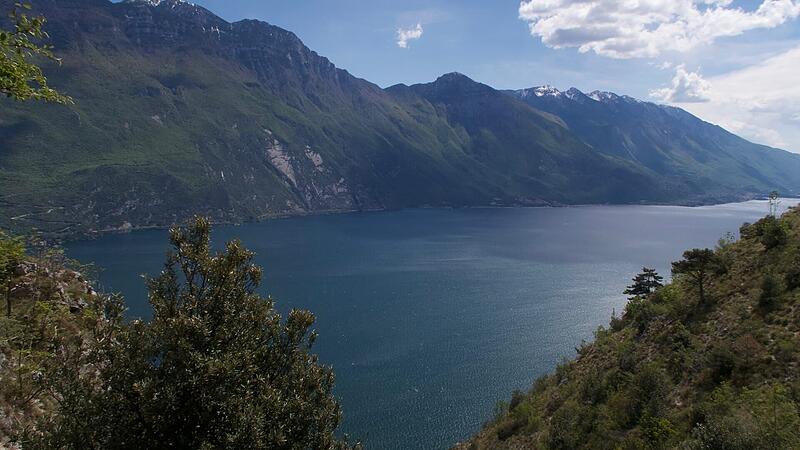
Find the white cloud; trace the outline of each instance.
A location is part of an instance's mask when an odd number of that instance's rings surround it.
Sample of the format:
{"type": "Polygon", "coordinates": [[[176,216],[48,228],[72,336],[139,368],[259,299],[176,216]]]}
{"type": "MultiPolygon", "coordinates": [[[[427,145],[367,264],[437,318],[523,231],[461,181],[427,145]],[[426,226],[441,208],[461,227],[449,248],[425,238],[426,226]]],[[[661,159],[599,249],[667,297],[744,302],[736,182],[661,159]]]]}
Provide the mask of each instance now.
{"type": "Polygon", "coordinates": [[[712,122],[754,141],[800,153],[800,127],[797,122],[800,117],[800,84],[797,79],[800,72],[800,46],[740,70],[710,78],[704,94],[707,101],[703,103],[692,103],[679,98],[666,100],[689,111],[706,120],[712,122]]]}
{"type": "Polygon", "coordinates": [[[411,40],[415,40],[421,38],[423,34],[423,27],[419,22],[415,27],[406,29],[400,28],[397,31],[397,43],[398,47],[403,48],[408,48],[408,42],[411,40]]]}
{"type": "Polygon", "coordinates": [[[522,0],[519,9],[519,17],[529,23],[531,34],[540,38],[545,45],[554,48],[576,47],[581,52],[594,52],[600,55],[615,58],[655,57],[667,51],[685,52],[703,44],[708,44],[721,37],[741,35],[745,31],[762,28],[773,28],[800,16],[800,0],[764,0],[757,9],[750,11],[731,7],[731,0],[522,0]]]}
{"type": "Polygon", "coordinates": [[[670,62],[666,61],[658,64],[654,64],[656,65],[654,66],[660,70],[667,70],[672,68],[673,66],[674,65],[670,62]]]}
{"type": "Polygon", "coordinates": [[[650,95],[663,101],[671,103],[688,103],[705,102],[709,101],[708,94],[711,87],[711,83],[704,79],[700,73],[687,71],[684,65],[679,65],[676,69],[676,73],[672,81],[671,86],[652,91],[650,95]]]}

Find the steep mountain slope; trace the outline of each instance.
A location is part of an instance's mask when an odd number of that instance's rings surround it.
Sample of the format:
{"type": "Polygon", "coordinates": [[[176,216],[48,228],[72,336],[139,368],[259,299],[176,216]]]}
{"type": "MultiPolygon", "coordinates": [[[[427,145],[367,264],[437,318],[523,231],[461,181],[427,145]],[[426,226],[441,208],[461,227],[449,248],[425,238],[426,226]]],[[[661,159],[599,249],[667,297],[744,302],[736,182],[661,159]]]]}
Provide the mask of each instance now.
{"type": "MultiPolygon", "coordinates": [[[[752,170],[733,180],[718,170],[696,179],[661,175],[659,168],[619,153],[600,151],[557,114],[548,113],[454,73],[427,85],[396,86],[386,90],[350,75],[307,48],[293,33],[259,21],[226,22],[205,9],[182,1],[36,0],[33,11],[48,16],[47,29],[64,66],[45,68],[53,85],[76,99],[72,107],[4,102],[0,116],[0,226],[17,229],[36,228],[64,234],[123,228],[167,225],[196,212],[224,221],[250,220],[275,215],[420,206],[515,205],[650,202],[707,202],[747,198],[777,188],[790,194],[800,182],[764,161],[778,158],[771,149],[749,156],[752,170]]],[[[725,164],[733,163],[724,142],[703,151],[725,164]]],[[[704,171],[695,160],[686,160],[687,171],[704,171]]],[[[793,171],[797,157],[788,156],[783,167],[793,171]]],[[[0,9],[11,9],[12,0],[0,0],[0,9]]]]}
{"type": "Polygon", "coordinates": [[[31,213],[29,204],[40,207],[33,223],[63,222],[64,226],[114,227],[127,222],[136,225],[162,225],[195,210],[222,220],[312,210],[374,208],[440,200],[427,192],[448,181],[433,170],[435,164],[417,165],[432,156],[409,143],[399,129],[408,120],[378,87],[353,77],[307,49],[293,34],[261,22],[247,21],[229,25],[200,7],[172,0],[154,6],[146,2],[124,2],[61,0],[37,2],[37,9],[49,17],[48,29],[64,61],[64,68],[50,70],[52,81],[75,98],[75,107],[59,108],[46,105],[12,105],[2,111],[2,157],[4,199],[15,214],[31,213]],[[415,181],[400,195],[394,195],[402,179],[415,181]]]}
{"type": "Polygon", "coordinates": [[[472,450],[489,449],[795,449],[800,448],[800,235],[800,210],[792,210],[779,219],[768,217],[752,225],[743,225],[739,242],[723,239],[711,256],[705,259],[703,290],[699,290],[699,264],[687,272],[685,263],[673,283],[629,301],[622,318],[612,318],[610,329],[598,329],[595,342],[580,346],[577,359],[561,364],[553,374],[539,379],[528,393],[516,392],[508,405],[477,436],[455,448],[472,450]]]}
{"type": "Polygon", "coordinates": [[[499,183],[499,192],[516,193],[535,193],[539,198],[516,197],[520,203],[544,203],[554,201],[563,203],[600,202],[630,202],[645,199],[666,201],[669,197],[666,190],[653,184],[651,178],[641,173],[641,169],[614,156],[599,154],[580,141],[567,130],[558,118],[533,109],[485,85],[475,82],[461,74],[451,73],[441,77],[433,83],[410,86],[398,85],[387,89],[403,106],[405,110],[422,112],[419,117],[420,124],[430,123],[432,115],[448,124],[465,137],[462,143],[463,150],[485,173],[498,172],[502,178],[490,178],[483,181],[494,184],[499,183]]]}
{"type": "Polygon", "coordinates": [[[681,109],[658,105],[611,93],[595,91],[587,95],[574,88],[562,93],[550,85],[508,92],[537,109],[559,116],[573,133],[597,151],[629,160],[664,178],[664,181],[686,192],[702,189],[711,195],[734,191],[758,193],[771,188],[796,194],[800,181],[800,159],[790,153],[751,143],[718,127],[703,121],[681,109]]]}

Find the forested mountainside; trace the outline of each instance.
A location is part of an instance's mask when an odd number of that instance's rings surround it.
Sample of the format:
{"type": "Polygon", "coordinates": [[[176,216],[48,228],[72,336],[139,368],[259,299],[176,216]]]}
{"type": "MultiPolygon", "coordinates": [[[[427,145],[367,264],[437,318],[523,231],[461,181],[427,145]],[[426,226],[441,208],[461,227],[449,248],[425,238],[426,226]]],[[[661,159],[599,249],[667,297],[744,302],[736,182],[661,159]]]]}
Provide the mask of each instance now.
{"type": "MultiPolygon", "coordinates": [[[[674,139],[636,141],[635,159],[612,140],[628,143],[630,132],[611,133],[609,147],[599,146],[565,113],[529,103],[453,73],[427,85],[380,87],[355,77],[309,49],[293,33],[257,20],[228,23],[205,9],[183,1],[34,0],[33,11],[49,18],[45,28],[64,65],[44,68],[51,84],[75,99],[73,106],[5,102],[0,114],[0,227],[71,234],[136,227],[165,226],[199,212],[219,221],[242,221],[277,215],[422,206],[537,205],[593,203],[699,203],[752,198],[776,189],[788,195],[799,191],[798,156],[749,144],[735,137],[700,139],[706,126],[691,126],[688,113],[671,111],[674,139]],[[653,163],[665,149],[668,145],[669,164],[653,163]]],[[[598,101],[585,111],[600,121],[617,120],[621,130],[638,129],[630,115],[609,116],[598,101]]],[[[0,10],[12,9],[12,0],[0,0],[0,10]]],[[[673,111],[650,104],[652,110],[673,111]]]]}
{"type": "Polygon", "coordinates": [[[538,380],[528,392],[517,392],[480,433],[457,449],[800,449],[800,313],[800,211],[792,210],[779,219],[769,217],[741,228],[741,240],[722,239],[715,250],[694,250],[686,252],[682,261],[673,264],[675,281],[659,288],[657,278],[644,273],[628,292],[634,294],[621,317],[612,319],[609,328],[600,328],[593,343],[580,346],[577,358],[562,364],[553,373],[538,380]]]}

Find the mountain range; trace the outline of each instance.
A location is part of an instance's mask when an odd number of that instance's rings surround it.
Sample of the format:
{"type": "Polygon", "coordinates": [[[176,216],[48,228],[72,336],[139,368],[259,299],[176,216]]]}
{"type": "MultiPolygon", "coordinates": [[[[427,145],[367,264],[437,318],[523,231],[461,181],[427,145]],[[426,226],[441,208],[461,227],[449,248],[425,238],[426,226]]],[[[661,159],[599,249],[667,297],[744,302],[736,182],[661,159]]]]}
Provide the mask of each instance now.
{"type": "MultiPolygon", "coordinates": [[[[383,88],[353,76],[306,47],[294,33],[258,20],[227,22],[203,8],[180,0],[35,0],[33,12],[47,16],[46,30],[63,65],[44,67],[52,85],[75,99],[74,106],[4,102],[0,117],[0,227],[68,234],[168,225],[197,212],[219,221],[240,221],[292,214],[431,206],[441,207],[610,203],[654,203],[697,204],[754,198],[775,189],[790,195],[800,192],[800,156],[749,142],[678,109],[602,92],[585,94],[573,88],[563,93],[549,86],[504,92],[451,72],[428,84],[383,88]]],[[[13,1],[0,0],[0,9],[11,10],[13,1]]]]}

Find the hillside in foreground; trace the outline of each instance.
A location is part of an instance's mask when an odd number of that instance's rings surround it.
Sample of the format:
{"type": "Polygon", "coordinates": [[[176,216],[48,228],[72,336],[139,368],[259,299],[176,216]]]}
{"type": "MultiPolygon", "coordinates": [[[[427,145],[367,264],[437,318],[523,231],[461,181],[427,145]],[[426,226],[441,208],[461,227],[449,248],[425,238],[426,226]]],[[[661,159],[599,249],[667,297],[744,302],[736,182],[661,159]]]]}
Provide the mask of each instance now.
{"type": "MultiPolygon", "coordinates": [[[[179,230],[172,233],[173,248],[166,271],[148,283],[156,317],[152,323],[122,323],[119,299],[96,294],[89,283],[59,252],[31,250],[3,275],[11,296],[11,312],[0,316],[0,446],[30,442],[29,448],[81,448],[70,444],[91,440],[103,448],[157,448],[167,429],[175,439],[193,438],[221,445],[225,438],[249,444],[227,448],[276,448],[274,442],[296,442],[275,431],[274,420],[286,420],[294,429],[291,439],[322,439],[326,444],[290,448],[345,448],[329,440],[340,419],[338,405],[330,396],[333,374],[308,353],[315,335],[306,333],[314,316],[293,311],[285,323],[273,313],[272,304],[252,293],[261,271],[249,264],[252,255],[233,242],[224,254],[208,254],[207,232],[199,240],[179,230]],[[191,274],[197,266],[203,275],[193,283],[180,283],[177,270],[191,274]],[[218,420],[214,414],[224,409],[236,420],[218,420]],[[296,399],[298,391],[311,397],[294,402],[274,399],[296,399]],[[307,370],[317,378],[309,392],[307,370]],[[124,435],[126,445],[108,446],[124,435]],[[210,430],[198,438],[197,426],[210,430]],[[307,434],[322,425],[322,434],[307,434]]],[[[528,393],[517,392],[483,431],[456,449],[800,449],[800,385],[797,368],[800,357],[800,210],[792,210],[779,219],[769,217],[741,228],[741,240],[722,239],[715,250],[692,250],[677,264],[674,282],[633,298],[620,318],[613,318],[609,329],[598,329],[595,342],[581,347],[577,359],[560,365],[553,374],[540,379],[528,393]]],[[[0,258],[9,253],[0,245],[0,258]]]]}
{"type": "Polygon", "coordinates": [[[318,334],[311,329],[316,317],[308,311],[294,309],[284,315],[276,312],[273,300],[256,294],[263,273],[253,262],[253,254],[237,241],[230,241],[219,251],[211,249],[210,226],[208,220],[199,217],[185,227],[172,227],[164,271],[146,281],[153,313],[151,321],[125,320],[123,298],[96,293],[83,271],[89,269],[65,258],[61,249],[36,244],[26,250],[22,240],[0,233],[0,283],[4,288],[5,313],[0,315],[0,449],[98,449],[117,450],[178,448],[183,449],[297,449],[358,450],[360,444],[351,445],[335,431],[341,421],[341,407],[332,392],[335,377],[331,368],[320,363],[311,350],[318,334]]]}
{"type": "Polygon", "coordinates": [[[456,446],[456,450],[511,449],[800,449],[800,380],[798,376],[800,348],[800,211],[792,210],[779,219],[769,217],[741,228],[741,240],[722,239],[714,252],[695,251],[678,264],[674,281],[650,293],[632,298],[620,318],[613,318],[609,327],[597,329],[595,342],[579,347],[577,358],[559,365],[554,373],[538,380],[528,392],[516,392],[508,404],[501,404],[496,417],[475,437],[456,446]]]}

